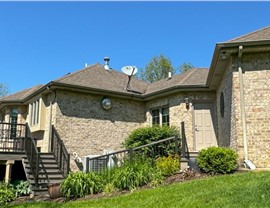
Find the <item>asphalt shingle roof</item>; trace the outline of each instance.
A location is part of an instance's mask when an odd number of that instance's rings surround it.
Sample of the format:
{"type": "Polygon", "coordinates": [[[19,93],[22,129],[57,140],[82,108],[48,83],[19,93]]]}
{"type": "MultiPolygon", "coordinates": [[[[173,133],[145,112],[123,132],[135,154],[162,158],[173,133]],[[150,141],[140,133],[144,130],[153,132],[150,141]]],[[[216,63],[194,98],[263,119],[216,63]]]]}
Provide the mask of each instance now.
{"type": "MultiPolygon", "coordinates": [[[[104,69],[104,66],[100,64],[94,64],[94,65],[87,67],[83,69],[67,75],[53,81],[53,82],[57,83],[61,83],[73,85],[90,88],[103,90],[107,90],[116,92],[125,93],[130,93],[125,89],[127,85],[128,81],[128,76],[118,71],[112,69],[108,70],[104,69]]],[[[129,90],[130,89],[137,92],[143,94],[148,85],[146,82],[139,80],[134,77],[131,78],[129,90]]]]}
{"type": "Polygon", "coordinates": [[[209,70],[206,68],[193,68],[193,69],[184,73],[172,76],[169,80],[169,78],[160,80],[150,84],[147,88],[146,93],[147,94],[153,93],[156,92],[174,87],[183,87],[196,86],[200,85],[202,86],[206,84],[206,81],[208,73],[209,70]]]}
{"type": "Polygon", "coordinates": [[[37,85],[31,88],[26,89],[10,95],[8,96],[6,96],[0,99],[0,102],[19,102],[23,100],[29,96],[33,93],[40,89],[40,88],[44,86],[45,85],[40,84],[38,85],[37,85]]]}
{"type": "MultiPolygon", "coordinates": [[[[112,69],[108,70],[104,69],[103,65],[99,64],[95,64],[80,70],[73,73],[70,73],[53,81],[52,83],[57,84],[64,84],[69,85],[72,87],[85,87],[94,90],[101,90],[127,94],[136,93],[140,94],[145,95],[157,92],[175,87],[188,87],[193,85],[196,86],[201,85],[201,86],[205,85],[208,73],[208,69],[204,68],[195,68],[185,73],[172,76],[170,79],[165,79],[149,84],[141,80],[139,80],[134,77],[131,79],[129,88],[132,92],[126,90],[128,80],[128,76],[118,71],[112,69]]],[[[0,99],[0,102],[5,101],[5,102],[9,101],[11,102],[18,101],[18,102],[23,100],[33,93],[45,85],[38,85],[33,87],[16,93],[6,97],[0,99]]]]}
{"type": "Polygon", "coordinates": [[[244,35],[239,37],[237,37],[226,42],[229,42],[227,43],[236,42],[240,42],[253,41],[270,40],[270,26],[263,28],[250,33],[244,35]]]}

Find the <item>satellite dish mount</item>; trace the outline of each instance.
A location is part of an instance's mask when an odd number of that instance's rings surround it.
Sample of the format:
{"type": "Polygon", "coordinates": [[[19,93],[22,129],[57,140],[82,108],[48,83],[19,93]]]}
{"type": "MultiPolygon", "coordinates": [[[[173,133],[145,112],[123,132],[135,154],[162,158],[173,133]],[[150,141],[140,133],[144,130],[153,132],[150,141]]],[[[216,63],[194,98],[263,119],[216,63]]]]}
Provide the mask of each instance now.
{"type": "Polygon", "coordinates": [[[132,76],[136,74],[138,70],[137,70],[136,66],[125,66],[121,68],[122,72],[126,74],[127,76],[128,74],[128,81],[127,85],[125,89],[128,90],[129,88],[130,83],[132,76]]]}

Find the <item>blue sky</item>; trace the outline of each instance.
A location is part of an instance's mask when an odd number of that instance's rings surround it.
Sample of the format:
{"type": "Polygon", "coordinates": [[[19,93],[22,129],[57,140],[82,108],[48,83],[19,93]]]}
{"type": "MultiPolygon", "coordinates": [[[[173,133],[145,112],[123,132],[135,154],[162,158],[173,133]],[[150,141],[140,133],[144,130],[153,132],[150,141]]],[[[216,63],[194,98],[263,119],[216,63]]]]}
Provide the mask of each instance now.
{"type": "Polygon", "coordinates": [[[270,2],[0,2],[0,83],[5,83],[11,93],[31,87],[37,84],[45,84],[63,75],[83,68],[85,63],[89,65],[96,63],[103,63],[103,56],[111,57],[110,66],[117,70],[126,65],[135,65],[139,68],[144,67],[152,57],[162,54],[170,58],[175,68],[184,62],[188,62],[197,67],[209,67],[216,44],[270,25],[270,2]]]}

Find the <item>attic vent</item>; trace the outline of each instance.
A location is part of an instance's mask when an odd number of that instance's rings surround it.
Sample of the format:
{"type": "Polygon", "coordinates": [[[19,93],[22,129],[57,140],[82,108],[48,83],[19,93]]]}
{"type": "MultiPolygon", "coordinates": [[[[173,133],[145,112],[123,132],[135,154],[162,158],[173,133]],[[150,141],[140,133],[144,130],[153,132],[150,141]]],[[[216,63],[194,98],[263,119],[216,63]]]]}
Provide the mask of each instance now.
{"type": "Polygon", "coordinates": [[[104,57],[104,62],[105,60],[104,67],[106,70],[110,70],[109,64],[110,58],[108,57],[104,57]]]}

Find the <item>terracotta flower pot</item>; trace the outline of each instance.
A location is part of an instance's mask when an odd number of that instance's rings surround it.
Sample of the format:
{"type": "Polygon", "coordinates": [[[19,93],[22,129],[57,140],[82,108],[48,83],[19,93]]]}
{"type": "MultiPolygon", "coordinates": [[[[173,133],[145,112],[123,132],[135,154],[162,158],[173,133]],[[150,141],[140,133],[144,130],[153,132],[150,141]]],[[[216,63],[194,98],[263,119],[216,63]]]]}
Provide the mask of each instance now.
{"type": "Polygon", "coordinates": [[[60,188],[60,184],[56,183],[58,184],[49,184],[48,187],[48,192],[51,199],[59,198],[61,195],[60,188]]]}

